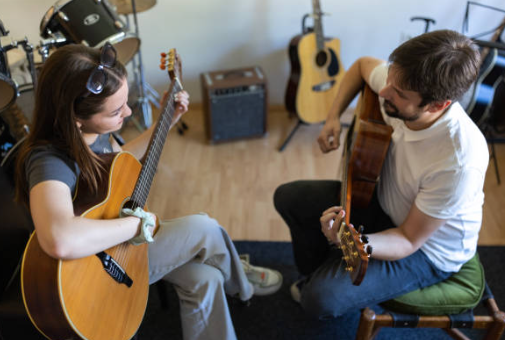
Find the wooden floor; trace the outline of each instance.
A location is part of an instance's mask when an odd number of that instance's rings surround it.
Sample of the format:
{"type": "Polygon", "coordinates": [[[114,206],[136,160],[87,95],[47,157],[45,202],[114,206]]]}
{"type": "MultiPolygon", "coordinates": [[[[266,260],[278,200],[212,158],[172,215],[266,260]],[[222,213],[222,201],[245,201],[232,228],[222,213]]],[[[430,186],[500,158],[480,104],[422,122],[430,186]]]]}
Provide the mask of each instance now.
{"type": "MultiPolygon", "coordinates": [[[[273,194],[277,186],[283,183],[299,179],[334,179],[338,177],[338,167],[340,159],[340,151],[322,155],[315,141],[322,125],[302,125],[284,151],[279,153],[278,149],[296,123],[296,119],[290,119],[287,113],[281,109],[272,109],[268,114],[268,134],[264,137],[210,145],[205,136],[203,114],[199,105],[192,105],[190,111],[183,117],[189,128],[181,137],[174,129],[169,136],[161,159],[148,202],[150,210],[155,212],[164,219],[168,219],[199,212],[205,212],[218,220],[234,240],[257,240],[290,241],[288,229],[273,207],[273,194]]],[[[493,164],[490,163],[486,179],[485,192],[484,219],[479,244],[484,245],[505,245],[505,184],[498,186],[493,164]]],[[[505,182],[505,144],[497,144],[496,149],[501,176],[505,182]]],[[[127,126],[121,134],[127,141],[139,132],[131,126],[127,126]]]]}

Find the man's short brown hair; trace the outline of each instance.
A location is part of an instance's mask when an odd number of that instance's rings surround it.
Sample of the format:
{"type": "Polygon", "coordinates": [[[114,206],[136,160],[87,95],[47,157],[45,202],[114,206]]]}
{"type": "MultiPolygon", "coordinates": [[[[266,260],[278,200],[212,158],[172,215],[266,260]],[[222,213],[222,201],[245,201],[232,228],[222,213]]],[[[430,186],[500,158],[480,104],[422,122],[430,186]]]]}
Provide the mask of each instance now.
{"type": "Polygon", "coordinates": [[[475,80],[479,72],[480,62],[480,54],[476,46],[471,39],[454,31],[448,30],[440,30],[423,34],[407,41],[394,50],[388,60],[398,73],[399,86],[403,89],[418,92],[422,99],[421,106],[438,101],[459,99],[475,80]]]}

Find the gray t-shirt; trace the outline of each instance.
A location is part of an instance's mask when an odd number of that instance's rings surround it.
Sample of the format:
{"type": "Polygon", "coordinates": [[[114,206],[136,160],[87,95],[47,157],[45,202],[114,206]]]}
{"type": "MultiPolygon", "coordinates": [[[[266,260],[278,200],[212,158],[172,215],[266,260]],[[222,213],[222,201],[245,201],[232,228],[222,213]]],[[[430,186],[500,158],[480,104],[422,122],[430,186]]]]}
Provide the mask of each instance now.
{"type": "MultiPolygon", "coordinates": [[[[63,152],[50,145],[36,147],[26,160],[26,176],[30,190],[37,184],[45,181],[52,180],[60,181],[68,185],[73,196],[80,171],[76,162],[63,152]]],[[[99,136],[95,142],[90,145],[91,150],[97,154],[111,153],[113,149],[110,140],[110,134],[104,134],[99,136]]]]}

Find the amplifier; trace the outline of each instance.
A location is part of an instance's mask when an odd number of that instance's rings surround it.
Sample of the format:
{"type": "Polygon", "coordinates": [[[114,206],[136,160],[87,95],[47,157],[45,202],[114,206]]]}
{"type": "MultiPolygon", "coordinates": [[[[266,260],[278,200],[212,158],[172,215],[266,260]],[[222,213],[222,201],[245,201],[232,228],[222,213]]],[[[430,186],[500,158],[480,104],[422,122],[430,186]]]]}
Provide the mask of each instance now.
{"type": "Polygon", "coordinates": [[[252,137],[262,136],[266,134],[267,103],[267,86],[264,74],[259,66],[201,73],[202,100],[205,119],[205,126],[207,137],[211,143],[252,137]]]}

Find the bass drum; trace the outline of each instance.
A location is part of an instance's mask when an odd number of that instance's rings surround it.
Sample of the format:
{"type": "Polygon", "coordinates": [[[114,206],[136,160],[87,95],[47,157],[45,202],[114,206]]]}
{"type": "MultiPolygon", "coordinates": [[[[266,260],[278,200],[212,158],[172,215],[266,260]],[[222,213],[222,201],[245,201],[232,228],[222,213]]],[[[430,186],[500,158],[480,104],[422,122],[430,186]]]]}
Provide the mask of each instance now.
{"type": "Polygon", "coordinates": [[[138,51],[140,47],[140,40],[132,33],[126,31],[126,26],[121,20],[110,4],[105,0],[100,1],[92,0],[60,0],[53,5],[46,13],[43,18],[40,25],[40,35],[45,38],[50,38],[57,32],[61,33],[66,39],[68,43],[80,43],[95,48],[100,48],[107,42],[112,43],[117,51],[118,59],[124,64],[128,63],[138,51]]]}
{"type": "Polygon", "coordinates": [[[7,56],[7,54],[0,45],[0,112],[4,111],[7,108],[15,101],[17,94],[17,86],[15,82],[11,78],[7,56]]]}

